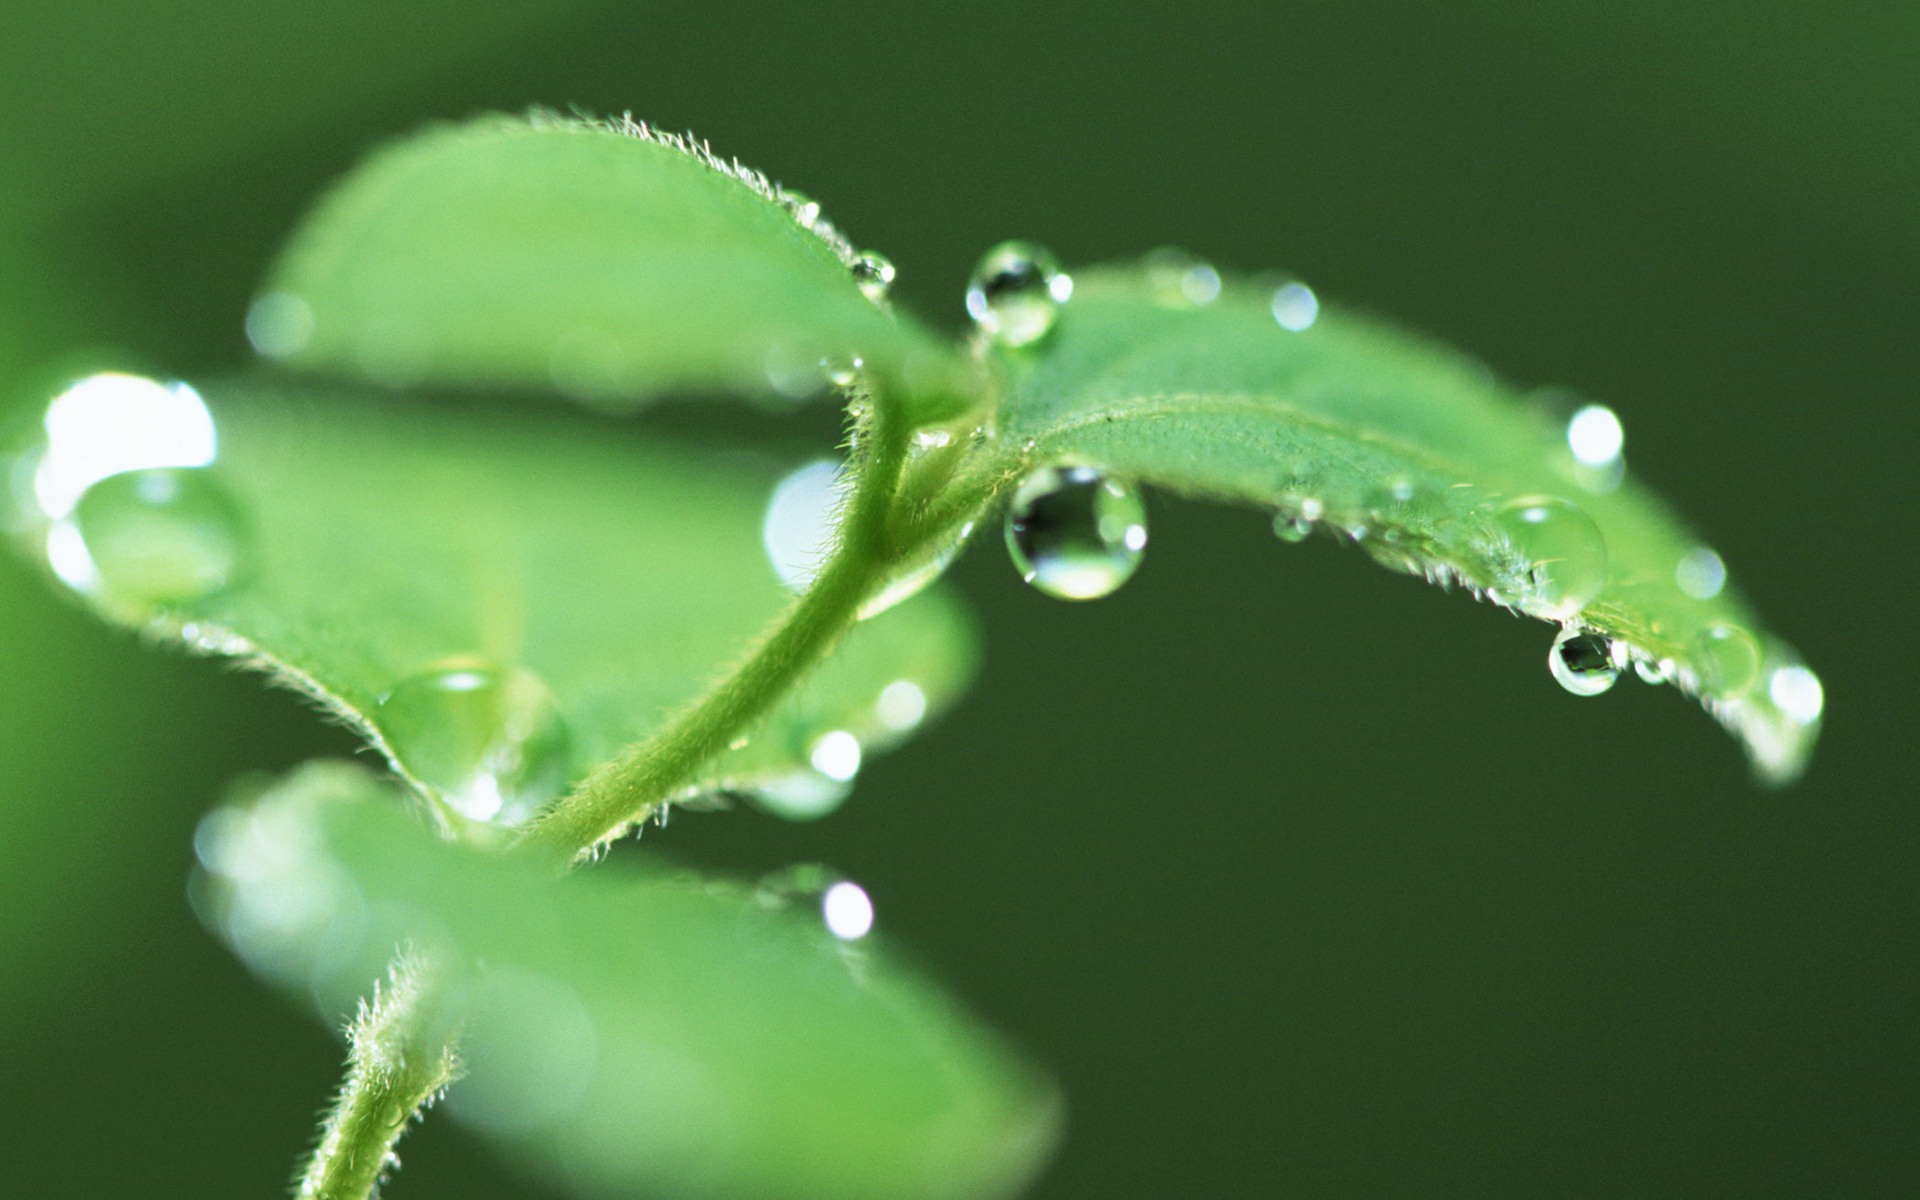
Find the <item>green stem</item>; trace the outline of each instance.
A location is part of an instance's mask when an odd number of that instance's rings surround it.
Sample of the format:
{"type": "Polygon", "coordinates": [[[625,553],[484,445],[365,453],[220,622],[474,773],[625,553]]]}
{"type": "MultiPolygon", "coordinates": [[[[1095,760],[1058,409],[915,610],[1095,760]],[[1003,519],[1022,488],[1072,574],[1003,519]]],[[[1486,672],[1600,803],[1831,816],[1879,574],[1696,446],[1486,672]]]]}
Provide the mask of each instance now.
{"type": "Polygon", "coordinates": [[[446,1087],[454,1075],[454,1053],[431,1019],[431,985],[418,961],[404,954],[393,966],[385,989],[378,986],[350,1027],[349,1072],[334,1109],[323,1126],[322,1137],[297,1185],[296,1200],[369,1200],[384,1176],[397,1162],[393,1149],[409,1121],[446,1087]]]}
{"type": "Polygon", "coordinates": [[[804,595],[736,669],[656,735],[632,747],[598,769],[526,832],[521,844],[571,857],[587,851],[653,812],[706,763],[784,696],[856,621],[860,606],[902,551],[888,531],[889,514],[905,460],[908,434],[882,403],[875,403],[858,482],[836,551],[804,595]]]}

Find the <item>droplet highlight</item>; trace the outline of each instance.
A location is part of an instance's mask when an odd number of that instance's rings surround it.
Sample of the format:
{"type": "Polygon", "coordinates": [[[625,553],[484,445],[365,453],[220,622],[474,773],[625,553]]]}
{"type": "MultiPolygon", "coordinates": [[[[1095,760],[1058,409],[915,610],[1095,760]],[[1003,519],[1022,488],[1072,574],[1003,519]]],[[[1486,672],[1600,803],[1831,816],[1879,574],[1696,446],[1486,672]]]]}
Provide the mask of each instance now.
{"type": "Polygon", "coordinates": [[[804,464],[781,479],[771,493],[762,526],[763,546],[774,572],[789,591],[803,592],[823,567],[834,546],[847,485],[838,460],[823,458],[804,464]]]}
{"type": "Polygon", "coordinates": [[[860,742],[854,734],[845,730],[835,730],[825,734],[814,743],[809,753],[809,764],[822,776],[837,783],[849,783],[857,776],[862,764],[863,750],[860,742]]]}
{"type": "Polygon", "coordinates": [[[1091,600],[1112,594],[1138,569],[1148,539],[1144,507],[1137,490],[1090,467],[1044,468],[1031,474],[1015,493],[1007,515],[1006,540],[1009,552],[1023,579],[1047,595],[1066,600],[1091,600]]]}
{"type": "Polygon", "coordinates": [[[883,300],[896,275],[896,268],[887,258],[873,251],[859,253],[851,265],[852,276],[859,289],[868,299],[877,303],[883,300]]]}
{"type": "Polygon", "coordinates": [[[1816,674],[1806,667],[1796,664],[1776,668],[1770,675],[1768,685],[1768,698],[1788,719],[1802,726],[1812,725],[1821,718],[1824,707],[1824,688],[1816,674]]]}
{"type": "Polygon", "coordinates": [[[1727,571],[1721,556],[1710,548],[1702,546],[1694,549],[1682,556],[1675,569],[1675,583],[1684,594],[1696,600],[1708,600],[1719,596],[1727,583],[1727,571]]]}
{"type": "Polygon", "coordinates": [[[995,246],[981,259],[970,280],[966,295],[966,309],[978,327],[999,344],[1011,347],[1027,346],[1040,340],[1053,328],[1060,305],[1071,298],[1073,283],[1050,252],[1032,243],[1012,241],[995,246]]]}
{"type": "Polygon", "coordinates": [[[1320,314],[1320,304],[1315,293],[1304,283],[1293,281],[1277,287],[1270,300],[1270,311],[1280,327],[1290,332],[1304,332],[1316,323],[1320,314]]]}
{"type": "Polygon", "coordinates": [[[1502,506],[1497,515],[1498,525],[1522,561],[1512,586],[1503,590],[1515,608],[1537,617],[1562,621],[1577,615],[1605,586],[1609,561],[1604,537],[1589,516],[1575,504],[1557,498],[1534,496],[1513,500],[1502,506]]]}
{"type": "Polygon", "coordinates": [[[564,790],[571,773],[571,737],[550,691],[536,676],[522,669],[501,667],[480,659],[456,659],[430,668],[400,683],[378,700],[374,722],[398,764],[452,812],[467,820],[505,827],[522,825],[564,790]]]}
{"type": "Polygon", "coordinates": [[[1594,696],[1608,691],[1619,678],[1621,667],[1612,642],[1603,635],[1574,629],[1563,629],[1555,639],[1547,659],[1554,679],[1567,691],[1577,696],[1594,696]]]}
{"type": "Polygon", "coordinates": [[[1586,404],[1575,411],[1568,420],[1566,435],[1569,448],[1576,460],[1585,466],[1605,470],[1620,462],[1624,446],[1624,429],[1617,415],[1605,405],[1586,404]]]}
{"type": "Polygon", "coordinates": [[[841,880],[826,888],[821,899],[822,918],[829,932],[840,941],[855,941],[865,938],[872,930],[875,919],[875,910],[869,894],[857,884],[847,880],[841,880]]]}

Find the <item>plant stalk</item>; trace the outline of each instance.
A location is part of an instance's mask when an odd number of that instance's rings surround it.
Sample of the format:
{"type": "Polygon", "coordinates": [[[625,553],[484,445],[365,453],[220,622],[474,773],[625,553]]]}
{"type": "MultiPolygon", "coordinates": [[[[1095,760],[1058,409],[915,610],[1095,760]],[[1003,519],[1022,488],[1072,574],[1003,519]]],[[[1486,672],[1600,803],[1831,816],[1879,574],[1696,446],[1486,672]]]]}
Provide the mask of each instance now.
{"type": "Polygon", "coordinates": [[[453,1050],[432,1020],[432,983],[418,959],[404,953],[394,963],[385,988],[377,984],[371,1002],[364,1002],[349,1030],[349,1071],[335,1106],[322,1129],[321,1138],[297,1184],[296,1200],[370,1200],[386,1173],[398,1163],[393,1149],[408,1123],[450,1083],[456,1071],[453,1050]]]}

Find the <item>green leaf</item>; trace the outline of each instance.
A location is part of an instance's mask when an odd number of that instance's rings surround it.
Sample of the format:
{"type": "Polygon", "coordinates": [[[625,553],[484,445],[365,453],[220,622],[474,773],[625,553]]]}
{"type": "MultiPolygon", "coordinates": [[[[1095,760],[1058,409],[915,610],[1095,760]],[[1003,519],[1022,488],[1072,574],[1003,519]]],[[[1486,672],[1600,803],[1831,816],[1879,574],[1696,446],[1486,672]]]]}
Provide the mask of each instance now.
{"type": "Polygon", "coordinates": [[[1010,1195],[1042,1162],[1058,1125],[1058,1098],[1037,1072],[935,987],[896,964],[878,937],[843,945],[826,931],[812,906],[783,907],[772,893],[700,882],[650,866],[556,877],[533,863],[442,844],[406,819],[389,791],[365,771],[344,763],[313,763],[249,805],[218,809],[195,839],[207,873],[195,882],[199,911],[251,965],[337,1020],[403,942],[432,966],[444,1021],[465,1027],[458,1046],[466,1075],[448,1093],[452,1112],[539,1167],[600,1195],[666,1192],[689,1196],[949,1198],[1010,1195]]]}
{"type": "Polygon", "coordinates": [[[1298,332],[1275,318],[1276,287],[1235,282],[1204,306],[1171,295],[1150,268],[1084,273],[1045,344],[998,353],[1006,389],[986,478],[1015,477],[1045,465],[1091,466],[1181,493],[1274,508],[1280,532],[1316,524],[1356,543],[1387,565],[1613,640],[1613,652],[1670,677],[1741,737],[1761,774],[1787,780],[1802,770],[1818,730],[1819,683],[1787,645],[1765,635],[1738,593],[1714,578],[1718,560],[1637,482],[1575,460],[1564,423],[1529,407],[1478,363],[1372,320],[1319,306],[1303,289],[1279,294],[1280,313],[1298,332]],[[1588,528],[1562,505],[1534,506],[1535,497],[1563,501],[1592,519],[1588,528]]]}
{"type": "Polygon", "coordinates": [[[537,115],[529,120],[495,118],[425,132],[375,155],[325,199],[296,234],[248,321],[257,348],[297,365],[405,384],[427,382],[558,390],[585,401],[623,409],[671,390],[802,396],[827,389],[821,365],[863,359],[869,372],[934,408],[972,392],[971,372],[944,342],[865,295],[855,280],[860,256],[810,202],[696,143],[628,120],[606,124],[537,115]]]}
{"type": "MultiPolygon", "coordinates": [[[[234,655],[300,687],[378,746],[447,815],[515,821],[699,696],[792,601],[762,545],[763,520],[783,460],[586,418],[562,409],[439,407],[252,382],[193,390],[111,374],[94,378],[42,447],[22,535],[66,581],[111,618],[207,652],[234,655]]],[[[824,775],[810,764],[823,739],[839,731],[868,751],[887,748],[962,691],[973,669],[973,626],[954,600],[935,590],[866,621],[739,745],[706,765],[685,792],[749,791],[788,815],[818,815],[845,794],[846,738],[824,775]]]]}

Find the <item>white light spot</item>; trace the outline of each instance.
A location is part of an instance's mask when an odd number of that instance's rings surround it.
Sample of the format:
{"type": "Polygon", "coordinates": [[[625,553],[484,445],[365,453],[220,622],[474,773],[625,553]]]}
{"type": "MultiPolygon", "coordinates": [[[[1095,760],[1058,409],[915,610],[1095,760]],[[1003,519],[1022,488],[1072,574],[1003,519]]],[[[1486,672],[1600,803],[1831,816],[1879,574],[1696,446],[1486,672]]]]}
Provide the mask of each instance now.
{"type": "Polygon", "coordinates": [[[1072,278],[1064,272],[1058,272],[1050,279],[1047,285],[1049,294],[1056,303],[1066,303],[1071,297],[1074,286],[1072,278]]]}
{"type": "Polygon", "coordinates": [[[763,545],[776,574],[791,591],[802,592],[819,572],[831,551],[844,494],[840,463],[832,459],[819,459],[803,465],[782,479],[773,490],[763,522],[763,545]]]}
{"type": "Polygon", "coordinates": [[[1147,531],[1144,525],[1136,524],[1129,524],[1125,530],[1122,539],[1124,545],[1128,550],[1136,552],[1143,551],[1147,543],[1147,531]]]}
{"type": "Polygon", "coordinates": [[[1209,304],[1218,298],[1222,289],[1221,277],[1215,268],[1207,264],[1198,264],[1184,272],[1180,281],[1180,288],[1183,296],[1188,302],[1197,306],[1209,304]]]}
{"type": "Polygon", "coordinates": [[[817,772],[831,780],[842,783],[851,781],[859,772],[862,761],[862,748],[857,738],[850,731],[836,730],[826,734],[815,743],[810,754],[810,763],[817,772]]]}
{"type": "Polygon", "coordinates": [[[258,297],[249,308],[244,323],[245,335],[257,354],[270,359],[283,359],[299,353],[310,343],[315,327],[315,318],[311,306],[300,296],[286,292],[269,292],[258,297]]]}
{"type": "Polygon", "coordinates": [[[1271,302],[1271,311],[1278,324],[1283,328],[1293,332],[1301,332],[1311,327],[1317,320],[1320,308],[1317,297],[1313,291],[1303,283],[1293,282],[1281,286],[1274,292],[1271,302]]]}
{"type": "Polygon", "coordinates": [[[1676,583],[1682,592],[1694,599],[1705,600],[1718,596],[1725,587],[1727,574],[1723,559],[1710,548],[1702,546],[1694,549],[1683,555],[1676,567],[1675,574],[1676,583]]]}
{"type": "Polygon", "coordinates": [[[1616,414],[1605,405],[1589,404],[1578,409],[1568,422],[1566,434],[1569,446],[1576,460],[1589,467],[1604,468],[1612,466],[1621,456],[1624,446],[1624,430],[1616,414]]]}
{"type": "Polygon", "coordinates": [[[912,681],[903,679],[888,684],[879,694],[877,712],[881,724],[890,730],[904,732],[917,727],[924,718],[928,709],[928,699],[923,689],[912,681]]]}
{"type": "Polygon", "coordinates": [[[1824,707],[1824,692],[1821,682],[1813,672],[1803,666],[1788,666],[1776,669],[1769,679],[1768,694],[1775,706],[1791,719],[1802,725],[1810,724],[1819,719],[1824,707]]]}
{"type": "Polygon", "coordinates": [[[59,521],[47,530],[44,548],[47,564],[57,578],[75,591],[84,595],[92,595],[99,589],[101,581],[98,569],[77,526],[72,521],[59,521]]]}
{"type": "Polygon", "coordinates": [[[85,489],[107,477],[136,470],[211,466],[218,452],[213,418],[199,394],[185,383],[164,384],[142,377],[107,372],[78,381],[51,402],[43,418],[48,442],[34,477],[35,501],[48,519],[57,521],[69,516],[85,489]]]}
{"type": "Polygon", "coordinates": [[[874,925],[875,911],[869,895],[859,885],[849,881],[840,881],[827,888],[823,895],[821,904],[823,919],[833,936],[844,941],[854,941],[866,937],[874,925]]]}

